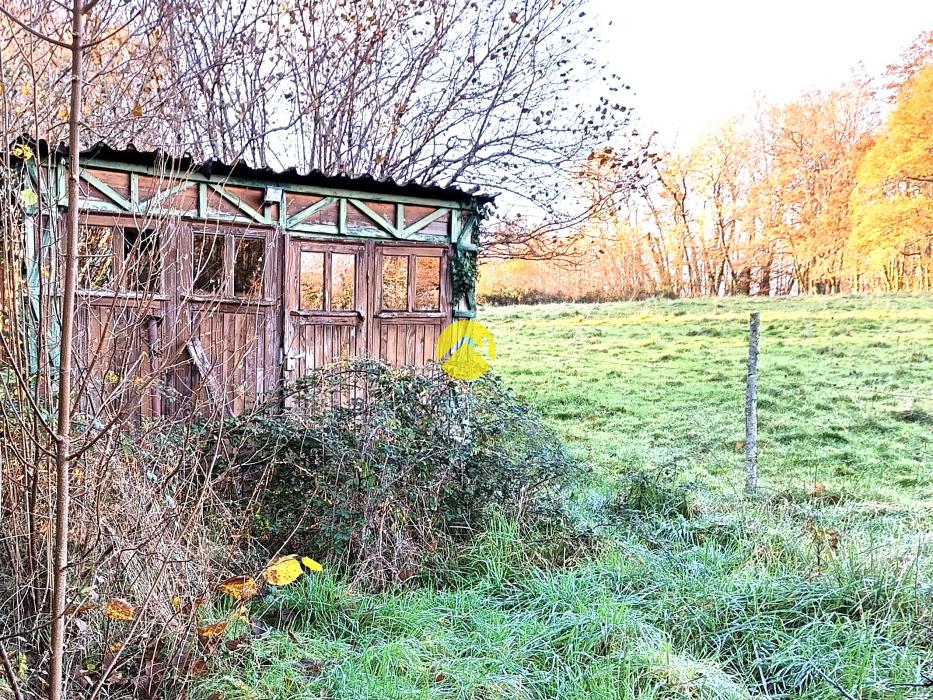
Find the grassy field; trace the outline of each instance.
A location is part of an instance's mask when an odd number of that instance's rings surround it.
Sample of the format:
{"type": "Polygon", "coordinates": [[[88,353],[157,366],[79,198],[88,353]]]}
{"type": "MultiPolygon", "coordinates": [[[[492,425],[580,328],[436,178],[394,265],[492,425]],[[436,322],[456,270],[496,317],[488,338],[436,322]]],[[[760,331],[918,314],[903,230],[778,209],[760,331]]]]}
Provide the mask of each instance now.
{"type": "Polygon", "coordinates": [[[611,474],[664,467],[706,480],[729,493],[741,488],[748,312],[762,313],[759,392],[761,482],[768,488],[807,487],[815,482],[891,506],[933,505],[933,299],[929,297],[836,297],[768,300],[728,299],[500,308],[484,310],[483,320],[496,335],[499,354],[495,369],[554,423],[580,456],[611,474]]]}
{"type": "Polygon", "coordinates": [[[219,698],[391,698],[505,700],[652,698],[927,698],[932,691],[910,686],[933,674],[933,568],[928,534],[933,514],[933,299],[926,297],[813,299],[672,301],[485,309],[481,317],[496,335],[499,353],[495,368],[565,437],[575,454],[596,467],[598,477],[575,497],[582,518],[612,511],[616,516],[596,547],[567,566],[556,567],[538,559],[535,547],[502,522],[462,555],[441,586],[423,582],[377,595],[355,591],[326,573],[271,596],[258,616],[276,631],[234,654],[219,657],[197,696],[219,698]],[[749,309],[761,311],[761,494],[751,500],[741,495],[745,342],[749,309]]]}

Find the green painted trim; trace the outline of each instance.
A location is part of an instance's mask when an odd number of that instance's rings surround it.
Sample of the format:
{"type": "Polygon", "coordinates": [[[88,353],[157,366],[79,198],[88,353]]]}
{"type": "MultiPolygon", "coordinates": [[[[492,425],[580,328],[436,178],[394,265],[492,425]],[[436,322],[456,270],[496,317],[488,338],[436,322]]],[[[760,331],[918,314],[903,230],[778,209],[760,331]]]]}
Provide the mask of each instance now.
{"type": "Polygon", "coordinates": [[[56,174],[57,200],[61,206],[67,206],[67,194],[66,171],[64,167],[59,165],[55,167],[56,174]]]}
{"type": "Polygon", "coordinates": [[[199,218],[206,219],[208,215],[207,196],[207,185],[204,183],[197,183],[198,193],[197,215],[199,218]]]}
{"type": "Polygon", "coordinates": [[[139,213],[148,213],[155,210],[155,206],[172,197],[195,186],[195,184],[183,181],[167,190],[161,191],[157,194],[144,202],[138,202],[138,182],[137,185],[137,200],[138,204],[137,209],[139,213]]]}
{"type": "Polygon", "coordinates": [[[434,222],[440,219],[445,215],[449,213],[448,210],[443,209],[439,209],[416,222],[402,231],[401,235],[406,238],[413,235],[434,222]]]}
{"type": "Polygon", "coordinates": [[[363,201],[353,198],[347,199],[351,203],[365,215],[391,235],[398,236],[399,232],[387,221],[384,218],[369,207],[363,201]]]}
{"type": "MultiPolygon", "coordinates": [[[[293,184],[282,184],[275,181],[241,177],[209,178],[196,171],[186,172],[176,171],[174,177],[191,181],[223,186],[227,185],[257,187],[280,186],[289,192],[379,201],[470,210],[472,204],[451,200],[418,197],[406,195],[388,195],[383,193],[293,184]]],[[[101,159],[90,159],[81,163],[86,166],[92,166],[113,170],[151,175],[160,175],[156,168],[101,159]]]]}
{"type": "Polygon", "coordinates": [[[91,185],[124,210],[130,212],[134,212],[135,208],[132,203],[117,192],[107,184],[89,173],[82,170],[78,177],[91,185]]]}
{"type": "Polygon", "coordinates": [[[35,244],[35,220],[31,215],[24,218],[24,257],[26,277],[27,301],[29,314],[25,320],[27,328],[26,339],[29,368],[29,373],[35,376],[39,368],[38,345],[38,330],[40,315],[40,273],[35,244]]]}
{"type": "MultiPolygon", "coordinates": [[[[326,197],[300,211],[292,216],[287,218],[284,224],[287,229],[304,221],[308,217],[335,202],[335,197],[326,197]]],[[[283,203],[283,210],[285,208],[283,203]]]]}
{"type": "MultiPolygon", "coordinates": [[[[82,179],[102,192],[106,198],[101,200],[82,199],[80,205],[83,211],[106,214],[142,214],[191,219],[235,225],[279,227],[290,232],[344,236],[356,239],[387,240],[397,239],[415,243],[456,243],[451,231],[442,235],[421,233],[425,227],[449,213],[455,222],[458,218],[454,213],[467,211],[466,205],[452,201],[390,196],[375,193],[282,184],[284,195],[277,217],[273,217],[271,206],[265,205],[258,211],[225,188],[229,186],[263,187],[276,184],[271,181],[252,180],[245,178],[226,178],[221,181],[208,179],[199,173],[173,173],[171,179],[177,179],[177,184],[145,201],[139,201],[139,175],[166,177],[165,171],[155,168],[95,159],[81,163],[84,168],[92,166],[128,173],[130,178],[130,200],[124,197],[91,174],[82,171],[82,179]],[[192,187],[197,187],[197,206],[193,209],[184,211],[159,205],[192,187]],[[287,216],[287,197],[296,193],[305,193],[323,197],[320,201],[291,216],[287,216]],[[335,202],[338,208],[338,225],[310,223],[303,221],[314,213],[335,202]],[[433,206],[439,210],[404,228],[405,203],[423,206],[433,206]],[[348,200],[373,222],[374,229],[351,227],[347,223],[347,204],[348,200]],[[236,214],[209,211],[207,206],[210,189],[239,210],[236,214]],[[388,221],[365,204],[366,199],[395,204],[394,222],[388,221]]],[[[49,166],[61,188],[56,204],[63,207],[67,206],[67,193],[64,181],[66,161],[59,161],[49,166]]]]}
{"type": "Polygon", "coordinates": [[[450,242],[453,244],[457,244],[461,235],[461,216],[459,211],[451,211],[450,228],[449,227],[450,235],[450,242]]]}
{"type": "Polygon", "coordinates": [[[231,203],[258,223],[271,225],[272,222],[267,220],[263,215],[244,202],[238,197],[227,192],[223,186],[211,183],[210,188],[216,192],[224,199],[231,203]]]}

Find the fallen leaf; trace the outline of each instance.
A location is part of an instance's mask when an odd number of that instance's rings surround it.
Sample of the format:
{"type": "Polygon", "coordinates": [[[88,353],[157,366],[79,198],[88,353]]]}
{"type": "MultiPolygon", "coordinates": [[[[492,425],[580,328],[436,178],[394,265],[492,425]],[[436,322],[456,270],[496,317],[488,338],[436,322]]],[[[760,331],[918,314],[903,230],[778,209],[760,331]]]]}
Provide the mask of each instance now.
{"type": "Polygon", "coordinates": [[[223,635],[228,626],[228,622],[224,620],[213,624],[202,626],[197,628],[197,635],[200,640],[207,640],[223,635]]]}
{"type": "Polygon", "coordinates": [[[217,588],[220,592],[230,596],[236,600],[248,600],[256,595],[259,590],[259,586],[254,578],[247,576],[235,576],[225,580],[218,584],[217,588]]]}
{"type": "Polygon", "coordinates": [[[311,676],[315,676],[319,675],[324,665],[324,661],[317,659],[303,659],[299,661],[299,665],[305,673],[311,676]]]}
{"type": "Polygon", "coordinates": [[[290,584],[302,575],[303,572],[301,564],[293,555],[289,557],[280,557],[273,560],[267,568],[262,572],[265,579],[269,584],[277,586],[285,586],[290,584]]]}
{"type": "Polygon", "coordinates": [[[135,615],[135,609],[133,605],[124,599],[115,598],[107,601],[105,608],[105,615],[112,620],[117,621],[129,621],[133,619],[135,615]]]}

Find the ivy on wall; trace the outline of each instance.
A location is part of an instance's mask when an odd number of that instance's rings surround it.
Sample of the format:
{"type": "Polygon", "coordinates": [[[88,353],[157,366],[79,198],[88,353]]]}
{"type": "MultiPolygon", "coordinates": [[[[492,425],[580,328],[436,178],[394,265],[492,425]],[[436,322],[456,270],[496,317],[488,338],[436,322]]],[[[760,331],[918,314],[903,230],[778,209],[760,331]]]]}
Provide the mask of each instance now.
{"type": "Polygon", "coordinates": [[[475,311],[475,288],[477,276],[478,260],[477,251],[457,247],[451,261],[452,288],[453,296],[452,304],[456,307],[461,300],[465,301],[467,308],[471,311],[475,311]]]}
{"type": "Polygon", "coordinates": [[[452,304],[455,310],[462,300],[466,309],[454,312],[455,317],[473,317],[476,311],[475,292],[478,270],[478,250],[480,239],[480,224],[488,213],[488,203],[473,206],[468,221],[472,220],[473,225],[467,224],[469,230],[464,233],[470,237],[466,245],[462,240],[457,243],[450,265],[452,284],[452,304]]]}

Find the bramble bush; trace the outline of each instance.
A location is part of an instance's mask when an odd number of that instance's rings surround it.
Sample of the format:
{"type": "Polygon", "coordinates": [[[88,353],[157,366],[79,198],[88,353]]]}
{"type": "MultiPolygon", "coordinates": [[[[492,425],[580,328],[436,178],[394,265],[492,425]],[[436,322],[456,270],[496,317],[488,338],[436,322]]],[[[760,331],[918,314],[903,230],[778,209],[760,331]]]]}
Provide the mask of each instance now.
{"type": "Polygon", "coordinates": [[[492,374],[471,383],[454,380],[436,367],[397,369],[372,360],[349,360],[317,371],[289,390],[284,411],[276,401],[224,424],[226,452],[220,466],[225,476],[225,488],[236,505],[249,515],[251,541],[270,549],[312,551],[348,568],[356,582],[377,588],[416,576],[432,576],[432,568],[452,552],[452,545],[468,541],[485,528],[493,514],[516,520],[524,527],[539,528],[562,524],[568,489],[581,482],[582,468],[569,458],[556,435],[492,374]]]}

